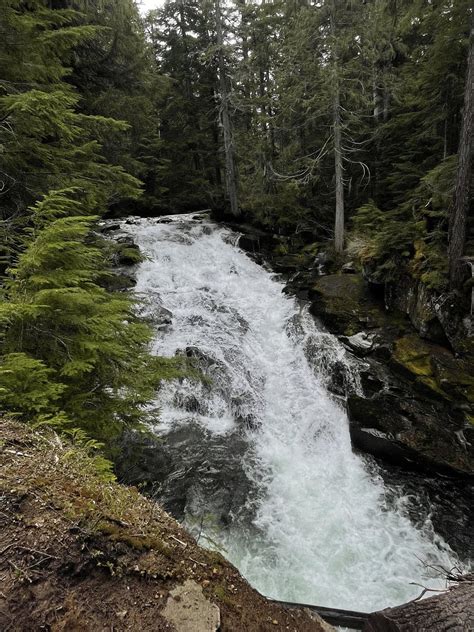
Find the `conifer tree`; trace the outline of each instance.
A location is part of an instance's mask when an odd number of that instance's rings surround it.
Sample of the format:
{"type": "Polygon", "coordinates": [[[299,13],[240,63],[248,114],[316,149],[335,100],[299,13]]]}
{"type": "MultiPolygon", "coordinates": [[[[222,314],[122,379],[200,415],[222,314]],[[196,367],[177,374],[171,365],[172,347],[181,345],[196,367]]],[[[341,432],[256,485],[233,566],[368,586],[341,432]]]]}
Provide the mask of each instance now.
{"type": "Polygon", "coordinates": [[[10,410],[27,414],[36,412],[53,416],[61,413],[91,436],[103,439],[114,435],[124,423],[137,423],[142,415],[141,407],[152,395],[156,380],[146,351],[150,333],[134,314],[133,302],[122,294],[110,294],[99,284],[105,270],[104,253],[92,238],[91,229],[96,218],[85,213],[82,191],[73,188],[51,192],[31,209],[32,228],[28,232],[27,241],[16,265],[11,268],[3,290],[0,317],[3,387],[0,393],[0,402],[10,410]]]}

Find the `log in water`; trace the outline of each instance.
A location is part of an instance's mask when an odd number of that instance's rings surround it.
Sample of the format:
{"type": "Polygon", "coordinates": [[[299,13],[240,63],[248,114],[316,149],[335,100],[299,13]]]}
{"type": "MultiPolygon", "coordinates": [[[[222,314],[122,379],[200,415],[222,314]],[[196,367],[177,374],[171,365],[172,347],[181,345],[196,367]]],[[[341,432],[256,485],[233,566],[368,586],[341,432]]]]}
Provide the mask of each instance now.
{"type": "Polygon", "coordinates": [[[148,258],[138,268],[136,291],[145,299],[145,311],[158,323],[153,351],[167,357],[181,352],[193,357],[210,380],[202,383],[187,379],[168,384],[159,393],[160,418],[155,431],[164,437],[159,495],[170,508],[176,500],[189,527],[200,537],[200,542],[217,544],[255,587],[271,598],[365,611],[401,604],[422,592],[414,583],[437,588],[444,585],[426,565],[452,567],[457,558],[446,543],[435,534],[429,519],[415,527],[404,512],[405,498],[389,501],[386,488],[371,463],[352,451],[345,411],[325,387],[335,361],[345,366],[345,379],[357,382],[357,373],[336,338],[321,329],[298,301],[281,293],[283,285],[274,274],[255,263],[236,246],[236,235],[208,220],[187,215],[167,218],[134,220],[123,225],[148,258]]]}

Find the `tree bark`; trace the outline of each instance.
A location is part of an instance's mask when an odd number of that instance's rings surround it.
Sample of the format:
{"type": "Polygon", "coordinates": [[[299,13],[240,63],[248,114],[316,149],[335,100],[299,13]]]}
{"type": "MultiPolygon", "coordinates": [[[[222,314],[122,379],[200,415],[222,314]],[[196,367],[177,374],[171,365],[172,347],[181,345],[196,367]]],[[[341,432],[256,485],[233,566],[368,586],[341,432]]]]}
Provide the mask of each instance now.
{"type": "Polygon", "coordinates": [[[474,628],[474,576],[470,575],[470,579],[463,581],[443,594],[425,599],[410,602],[397,607],[387,609],[371,614],[363,628],[363,632],[448,632],[471,632],[474,628]]]}
{"type": "Polygon", "coordinates": [[[462,258],[465,248],[472,164],[472,147],[474,104],[474,17],[471,22],[469,49],[464,98],[463,116],[458,151],[458,165],[453,207],[450,215],[448,253],[450,273],[450,289],[460,289],[463,279],[463,265],[462,258]]]}
{"type": "Polygon", "coordinates": [[[219,79],[221,102],[221,116],[223,131],[225,159],[226,183],[226,190],[230,205],[230,210],[232,215],[238,217],[240,213],[238,198],[237,171],[236,173],[231,117],[229,110],[229,98],[226,75],[224,54],[223,47],[224,43],[223,38],[222,17],[221,13],[220,0],[215,0],[215,6],[216,28],[218,51],[219,79]]]}
{"type": "Polygon", "coordinates": [[[334,93],[333,100],[333,122],[334,144],[335,184],[335,232],[334,245],[336,253],[342,253],[344,249],[344,192],[343,173],[342,154],[341,131],[340,92],[337,51],[335,50],[336,44],[336,6],[334,0],[331,4],[330,26],[333,39],[333,80],[334,84],[333,89],[334,93]]]}

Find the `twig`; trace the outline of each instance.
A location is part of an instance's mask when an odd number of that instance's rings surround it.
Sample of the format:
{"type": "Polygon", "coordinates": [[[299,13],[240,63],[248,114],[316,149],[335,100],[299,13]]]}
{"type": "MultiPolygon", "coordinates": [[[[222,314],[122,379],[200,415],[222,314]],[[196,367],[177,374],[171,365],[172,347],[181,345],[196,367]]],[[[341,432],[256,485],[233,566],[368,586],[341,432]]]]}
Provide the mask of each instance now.
{"type": "Polygon", "coordinates": [[[34,549],[22,546],[16,545],[16,548],[33,553],[37,553],[37,554],[45,556],[48,558],[54,559],[58,559],[58,557],[57,556],[51,555],[43,551],[41,551],[34,549]]]}
{"type": "Polygon", "coordinates": [[[2,555],[8,550],[14,546],[17,546],[13,543],[10,544],[0,551],[0,555],[2,555]]]}
{"type": "Polygon", "coordinates": [[[191,561],[204,567],[207,568],[207,565],[204,563],[198,561],[191,557],[188,558],[191,560],[191,561]]]}
{"type": "Polygon", "coordinates": [[[8,563],[17,571],[23,575],[27,579],[29,583],[32,583],[32,580],[24,570],[19,567],[14,563],[10,560],[8,560],[8,563]]]}
{"type": "Polygon", "coordinates": [[[185,548],[187,547],[187,543],[184,542],[175,537],[175,536],[172,535],[168,536],[180,544],[185,548]]]}
{"type": "Polygon", "coordinates": [[[446,589],[432,589],[425,587],[422,585],[415,582],[410,582],[411,585],[414,585],[423,588],[423,589],[420,595],[407,603],[413,603],[419,600],[428,592],[439,592],[441,593],[446,592],[446,589]]]}

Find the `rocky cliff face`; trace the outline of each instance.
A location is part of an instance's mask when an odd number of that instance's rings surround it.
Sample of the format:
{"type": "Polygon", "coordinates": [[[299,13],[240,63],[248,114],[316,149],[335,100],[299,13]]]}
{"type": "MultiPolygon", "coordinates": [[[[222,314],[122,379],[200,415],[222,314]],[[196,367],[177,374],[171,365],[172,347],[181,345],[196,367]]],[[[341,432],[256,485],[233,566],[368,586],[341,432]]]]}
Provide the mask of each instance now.
{"type": "Polygon", "coordinates": [[[362,276],[358,274],[335,274],[321,277],[315,281],[309,291],[311,310],[356,355],[363,357],[366,367],[363,372],[371,384],[363,384],[363,393],[348,393],[347,405],[353,442],[356,447],[381,457],[451,472],[470,475],[474,473],[474,382],[469,357],[456,357],[450,349],[420,337],[402,311],[387,311],[381,301],[374,297],[362,276]]]}
{"type": "Polygon", "coordinates": [[[265,257],[276,270],[288,277],[287,291],[311,302],[310,310],[331,332],[336,334],[349,352],[362,360],[360,365],[362,392],[345,388],[352,440],[355,447],[389,461],[415,468],[421,468],[468,477],[474,475],[474,343],[471,320],[465,316],[466,306],[457,304],[452,295],[440,299],[420,283],[404,276],[397,285],[383,286],[372,283],[368,272],[357,272],[352,264],[330,266],[324,251],[316,255],[308,249],[298,254],[275,255],[276,240],[245,227],[246,232],[238,244],[258,258],[265,257]]]}

